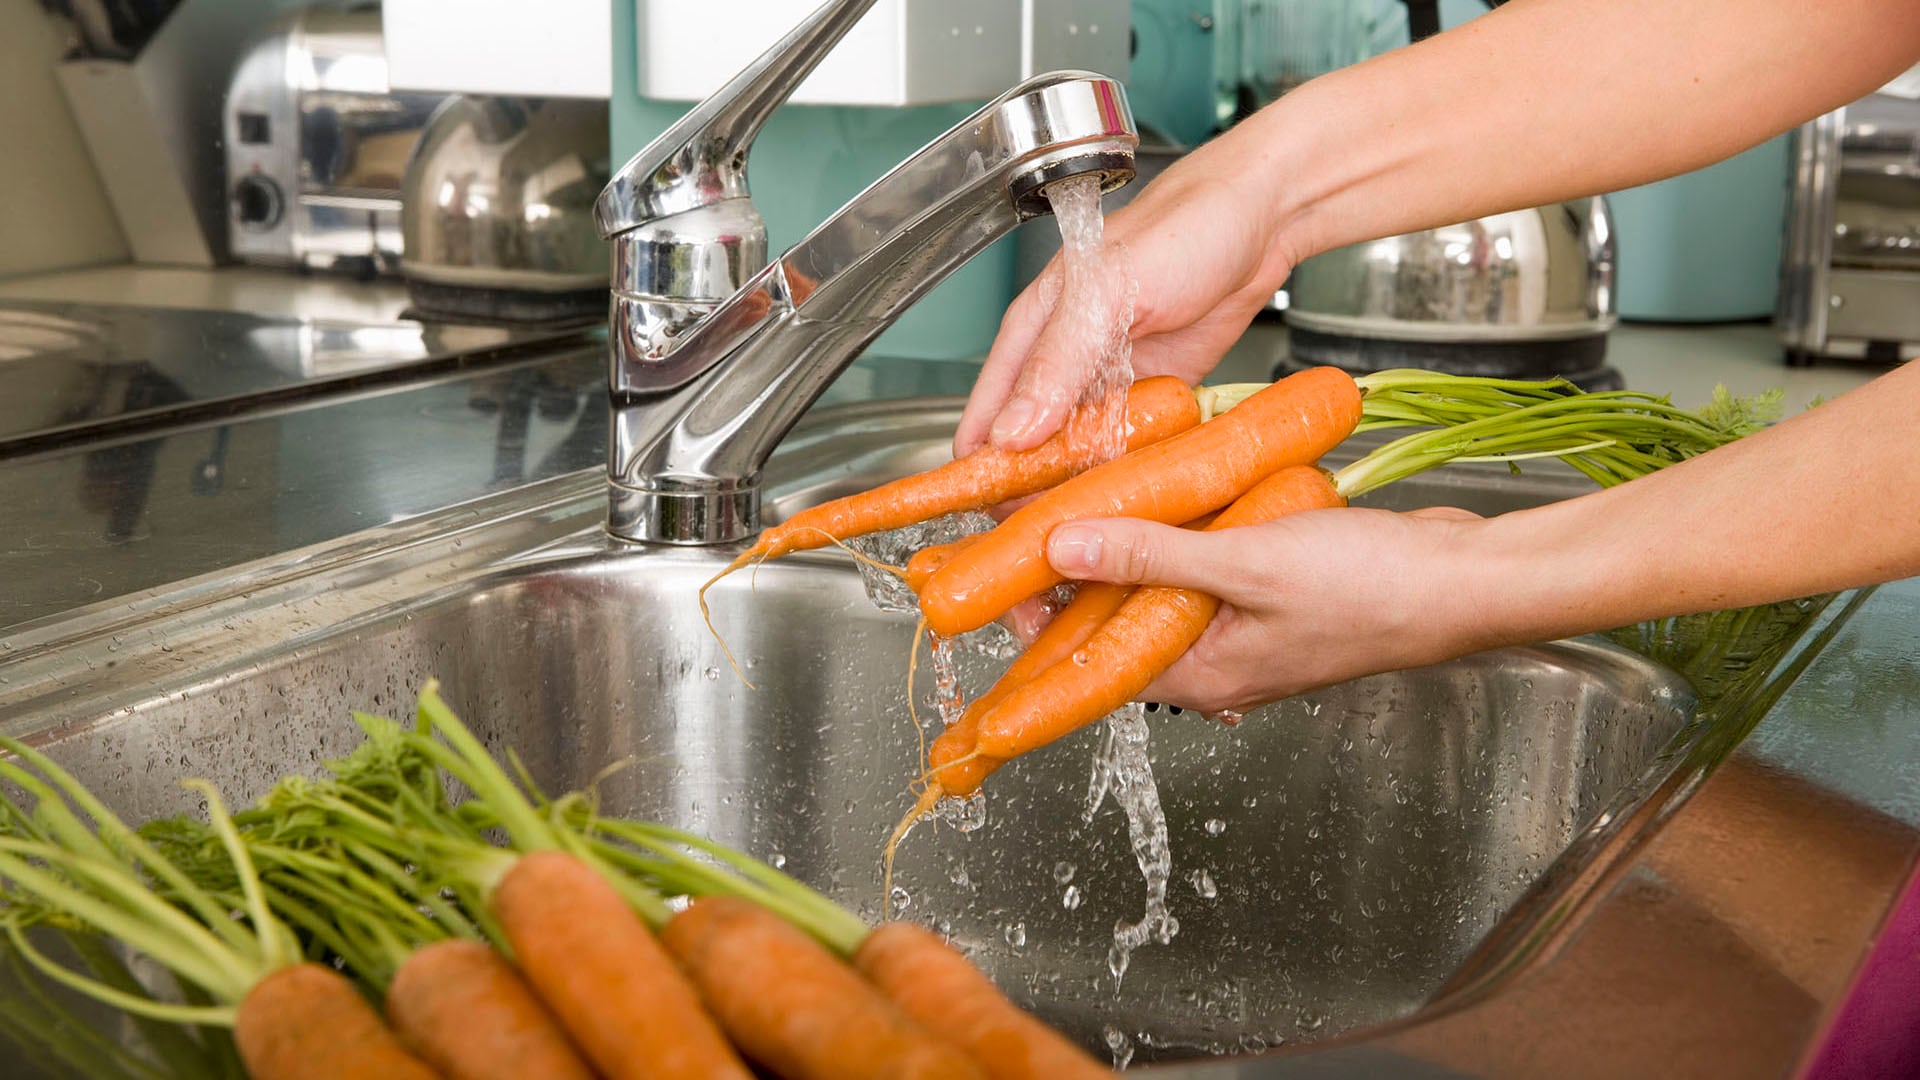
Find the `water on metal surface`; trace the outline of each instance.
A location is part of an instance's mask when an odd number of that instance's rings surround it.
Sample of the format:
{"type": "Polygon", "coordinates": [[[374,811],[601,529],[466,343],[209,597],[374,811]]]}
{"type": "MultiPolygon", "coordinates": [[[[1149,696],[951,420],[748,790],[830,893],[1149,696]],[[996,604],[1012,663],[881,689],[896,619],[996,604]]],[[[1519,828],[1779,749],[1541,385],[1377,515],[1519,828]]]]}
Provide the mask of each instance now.
{"type": "MultiPolygon", "coordinates": [[[[607,547],[596,530],[605,505],[584,494],[565,505],[471,522],[380,555],[303,568],[200,607],[123,614],[0,657],[0,726],[38,739],[122,813],[138,819],[192,809],[179,777],[205,775],[241,804],[287,772],[311,773],[356,741],[347,708],[402,714],[429,674],[494,749],[515,748],[549,791],[587,785],[616,759],[634,763],[599,782],[604,808],[690,827],[772,860],[871,919],[880,917],[881,844],[909,801],[921,744],[902,707],[913,617],[875,609],[850,561],[835,551],[795,557],[726,579],[710,593],[715,619],[757,690],[732,679],[693,599],[724,553],[607,547]],[[580,531],[556,546],[553,530],[572,519],[580,531]]],[[[1424,1004],[1588,821],[1638,788],[1690,713],[1687,690],[1660,668],[1611,645],[1578,643],[1512,650],[1356,682],[1260,710],[1229,728],[1190,714],[1148,714],[1154,746],[1126,746],[1160,790],[1166,840],[1139,845],[1125,814],[1106,803],[1087,819],[1088,760],[1109,732],[1089,729],[994,775],[992,814],[970,831],[922,827],[896,865],[894,911],[942,930],[1013,995],[1099,1053],[1142,1063],[1298,1043],[1408,1015],[1424,1004]],[[1165,868],[1159,883],[1182,928],[1170,944],[1134,950],[1122,980],[1108,966],[1115,926],[1142,920],[1140,847],[1165,868]]],[[[977,695],[1005,665],[1004,651],[959,648],[952,659],[960,686],[977,695]]],[[[861,461],[924,464],[925,455],[845,436],[829,441],[861,461]]],[[[1407,483],[1399,496],[1459,502],[1456,489],[1407,483]]],[[[799,432],[795,452],[826,477],[845,466],[817,456],[799,432]]],[[[829,491],[812,473],[779,479],[774,491],[829,491]]],[[[949,424],[900,427],[931,445],[952,429],[949,424]]],[[[904,422],[892,415],[862,420],[871,430],[904,422]]],[[[887,476],[836,479],[861,488],[887,476]]]]}

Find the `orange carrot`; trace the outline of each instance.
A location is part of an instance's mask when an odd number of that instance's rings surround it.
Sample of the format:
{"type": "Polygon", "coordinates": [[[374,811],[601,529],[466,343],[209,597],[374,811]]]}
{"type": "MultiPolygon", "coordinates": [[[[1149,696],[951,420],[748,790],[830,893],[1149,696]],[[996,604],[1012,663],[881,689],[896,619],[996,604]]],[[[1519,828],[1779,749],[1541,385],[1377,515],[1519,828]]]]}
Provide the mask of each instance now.
{"type": "Polygon", "coordinates": [[[520,856],[494,889],[490,905],[527,980],[601,1075],[613,1080],[648,1077],[751,1079],[752,1074],[738,1059],[686,979],[625,898],[588,864],[559,851],[536,851],[520,856]]]}
{"type": "Polygon", "coordinates": [[[1087,517],[1138,517],[1177,525],[1229,504],[1265,477],[1286,466],[1312,463],[1351,433],[1361,417],[1361,393],[1351,377],[1335,368],[1316,368],[1294,374],[1252,395],[1222,417],[1077,475],[1018,510],[980,542],[959,553],[928,581],[921,595],[921,611],[933,631],[947,637],[971,631],[1001,616],[1018,602],[1062,581],[1047,561],[1044,548],[1048,536],[1057,525],[1087,517]]]}
{"type": "Polygon", "coordinates": [[[593,1080],[594,1075],[556,1020],[509,961],[482,941],[450,939],[425,945],[407,956],[386,991],[385,1012],[395,1031],[411,1050],[451,1080],[518,1080],[529,1076],[560,1080],[593,1080]]]}
{"type": "Polygon", "coordinates": [[[985,1080],[980,1067],[965,1054],[926,1031],[817,941],[769,910],[741,898],[711,894],[698,899],[664,926],[661,940],[697,984],[717,1017],[748,1057],[788,1080],[921,1080],[985,1080]]]}
{"type": "Polygon", "coordinates": [[[1074,598],[1011,663],[991,689],[969,704],[959,720],[941,732],[928,751],[928,786],[934,801],[943,795],[967,796],[1002,763],[983,757],[971,757],[980,720],[1006,696],[1058,662],[1068,659],[1121,605],[1133,587],[1100,581],[1081,584],[1074,598]]]}
{"type": "Polygon", "coordinates": [[[965,534],[950,543],[929,546],[915,553],[906,564],[904,579],[908,587],[917,594],[933,574],[945,566],[955,555],[978,542],[986,532],[965,534]]]}
{"type": "Polygon", "coordinates": [[[409,1053],[354,985],[338,972],[311,962],[277,968],[253,985],[239,1002],[234,1027],[234,1041],[249,1075],[257,1080],[432,1080],[440,1075],[409,1053]]]}
{"type": "MultiPolygon", "coordinates": [[[[1220,601],[1198,591],[1165,587],[1143,587],[1135,590],[1114,614],[1072,656],[1006,695],[979,723],[974,750],[983,757],[1005,761],[1052,742],[1130,702],[1199,640],[1219,608],[1220,601]]],[[[1209,530],[1249,525],[1308,510],[1344,506],[1346,500],[1319,468],[1303,466],[1284,469],[1262,481],[1215,520],[1209,530]]]]}
{"type": "MultiPolygon", "coordinates": [[[[1113,583],[1086,582],[1079,585],[1072,601],[1053,618],[985,693],[970,703],[960,718],[938,735],[928,752],[927,788],[908,820],[915,820],[945,795],[966,796],[1004,762],[972,755],[979,719],[1011,691],[1074,653],[1121,605],[1134,588],[1113,583]]],[[[1184,526],[1191,529],[1205,529],[1218,516],[1210,513],[1184,526]]],[[[963,547],[987,534],[966,536],[956,543],[963,547]]]]}
{"type": "Polygon", "coordinates": [[[1069,1040],[1007,999],[986,976],[934,934],[915,924],[895,921],[869,932],[852,958],[855,968],[902,1010],[947,1041],[969,1052],[994,1080],[1090,1080],[1112,1074],[1069,1040]]]}
{"type": "MultiPolygon", "coordinates": [[[[782,523],[769,528],[728,567],[728,572],[755,560],[769,559],[935,518],[950,513],[981,509],[1051,488],[1086,467],[1078,448],[1069,445],[1064,431],[1037,447],[1026,451],[1006,451],[988,446],[934,469],[800,511],[782,523]]],[[[1175,377],[1162,376],[1140,380],[1129,389],[1126,416],[1128,450],[1146,446],[1197,426],[1201,416],[1192,389],[1175,377]]]]}

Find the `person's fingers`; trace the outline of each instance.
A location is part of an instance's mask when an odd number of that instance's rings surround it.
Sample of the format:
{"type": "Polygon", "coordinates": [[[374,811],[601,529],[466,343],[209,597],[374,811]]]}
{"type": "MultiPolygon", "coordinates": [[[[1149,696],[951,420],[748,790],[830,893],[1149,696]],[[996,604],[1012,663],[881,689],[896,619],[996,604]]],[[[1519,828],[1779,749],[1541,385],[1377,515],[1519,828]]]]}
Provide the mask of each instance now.
{"type": "Polygon", "coordinates": [[[1059,268],[1057,259],[1030,285],[1017,296],[1003,317],[999,331],[974,386],[957,428],[954,443],[955,456],[964,456],[987,442],[989,430],[1012,394],[1026,360],[1051,315],[1059,290],[1059,268]]]}
{"type": "Polygon", "coordinates": [[[1206,713],[1213,713],[1229,709],[1240,703],[1241,688],[1231,681],[1223,682],[1223,676],[1230,680],[1230,673],[1217,672],[1190,650],[1159,676],[1141,694],[1139,699],[1206,713]]]}
{"type": "Polygon", "coordinates": [[[1445,506],[1437,506],[1417,509],[1407,512],[1407,516],[1440,520],[1463,521],[1474,521],[1481,520],[1482,516],[1472,511],[1457,507],[1445,506]]]}
{"type": "Polygon", "coordinates": [[[1023,648],[1032,644],[1051,620],[1052,616],[1046,605],[1036,598],[1023,601],[1013,607],[1001,620],[1020,641],[1023,648]]]}
{"type": "Polygon", "coordinates": [[[1099,356],[1105,347],[1105,334],[1089,327],[1083,318],[1065,316],[1058,309],[1037,337],[1004,407],[995,416],[987,436],[994,445],[1007,450],[1024,450],[1037,446],[1064,426],[1095,371],[1099,356]]]}
{"type": "Polygon", "coordinates": [[[1238,560],[1221,558],[1218,546],[1223,534],[1210,534],[1133,519],[1086,519],[1054,527],[1048,539],[1047,555],[1054,569],[1070,579],[1160,585],[1195,589],[1222,597],[1239,592],[1238,560]]]}

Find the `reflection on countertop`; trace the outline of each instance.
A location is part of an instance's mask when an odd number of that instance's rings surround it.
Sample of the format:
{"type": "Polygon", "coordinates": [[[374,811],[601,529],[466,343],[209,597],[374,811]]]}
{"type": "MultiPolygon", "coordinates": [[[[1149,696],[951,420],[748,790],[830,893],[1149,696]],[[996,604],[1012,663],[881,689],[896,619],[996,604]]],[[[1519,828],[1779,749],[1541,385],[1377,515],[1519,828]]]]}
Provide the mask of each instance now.
{"type": "Polygon", "coordinates": [[[604,355],[591,344],[541,359],[297,403],[269,411],[64,449],[0,462],[0,562],[0,628],[273,555],[536,480],[602,465],[605,449],[604,355]]]}
{"type": "Polygon", "coordinates": [[[499,361],[508,352],[584,338],[592,327],[499,327],[396,320],[375,322],[107,304],[0,299],[0,374],[9,392],[0,398],[0,457],[123,430],[236,410],[268,400],[304,396],[337,386],[499,361]]]}

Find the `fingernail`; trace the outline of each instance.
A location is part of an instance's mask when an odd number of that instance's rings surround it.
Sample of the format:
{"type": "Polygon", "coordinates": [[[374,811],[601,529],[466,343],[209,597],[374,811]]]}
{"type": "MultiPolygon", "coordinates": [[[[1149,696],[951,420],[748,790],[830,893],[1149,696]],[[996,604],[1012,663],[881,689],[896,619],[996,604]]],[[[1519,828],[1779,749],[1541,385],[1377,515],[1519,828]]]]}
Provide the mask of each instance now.
{"type": "Polygon", "coordinates": [[[1097,530],[1081,526],[1065,525],[1054,530],[1049,541],[1049,559],[1057,571],[1069,575],[1091,571],[1097,568],[1100,562],[1103,540],[1097,530]]]}
{"type": "Polygon", "coordinates": [[[1034,403],[1025,398],[1016,398],[1007,405],[996,418],[993,424],[991,433],[996,444],[1021,437],[1031,426],[1037,411],[1034,403]]]}

